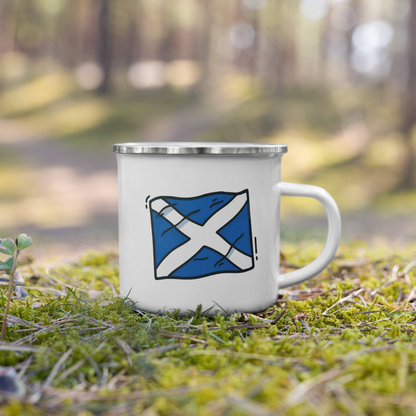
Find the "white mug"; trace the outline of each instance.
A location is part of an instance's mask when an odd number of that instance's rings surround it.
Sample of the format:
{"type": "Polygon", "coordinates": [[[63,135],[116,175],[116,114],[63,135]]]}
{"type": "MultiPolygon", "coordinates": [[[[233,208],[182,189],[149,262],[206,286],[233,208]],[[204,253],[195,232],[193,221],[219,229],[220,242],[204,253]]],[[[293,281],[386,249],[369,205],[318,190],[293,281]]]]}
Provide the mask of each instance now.
{"type": "Polygon", "coordinates": [[[181,315],[196,310],[200,304],[206,314],[262,311],[273,305],[278,296],[278,290],[307,280],[323,271],[335,255],[341,238],[341,220],[338,208],[333,198],[323,189],[315,186],[281,182],[281,160],[288,147],[283,144],[244,143],[172,143],[126,143],[113,145],[113,152],[117,154],[119,185],[119,226],[120,294],[134,301],[137,308],[155,313],[180,309],[181,315]],[[324,249],[313,262],[297,270],[284,274],[279,273],[280,249],[280,196],[310,197],[319,200],[326,210],[328,221],[328,234],[324,249]]]}

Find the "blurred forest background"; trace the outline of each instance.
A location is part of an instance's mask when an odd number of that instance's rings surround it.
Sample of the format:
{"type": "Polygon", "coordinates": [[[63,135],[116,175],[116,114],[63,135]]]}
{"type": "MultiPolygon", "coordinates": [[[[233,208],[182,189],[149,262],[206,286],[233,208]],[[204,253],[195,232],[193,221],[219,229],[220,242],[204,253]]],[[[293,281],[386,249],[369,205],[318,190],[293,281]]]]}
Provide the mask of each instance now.
{"type": "MultiPolygon", "coordinates": [[[[344,238],[370,240],[377,236],[388,242],[416,239],[416,129],[416,0],[1,0],[0,5],[0,234],[4,236],[18,232],[31,232],[41,248],[51,253],[63,250],[117,244],[117,185],[116,158],[111,153],[111,144],[126,141],[254,141],[287,143],[290,151],[283,159],[283,180],[315,184],[326,188],[340,205],[344,223],[344,238]]],[[[283,239],[325,238],[325,215],[319,204],[309,200],[286,198],[282,200],[283,239]]]]}

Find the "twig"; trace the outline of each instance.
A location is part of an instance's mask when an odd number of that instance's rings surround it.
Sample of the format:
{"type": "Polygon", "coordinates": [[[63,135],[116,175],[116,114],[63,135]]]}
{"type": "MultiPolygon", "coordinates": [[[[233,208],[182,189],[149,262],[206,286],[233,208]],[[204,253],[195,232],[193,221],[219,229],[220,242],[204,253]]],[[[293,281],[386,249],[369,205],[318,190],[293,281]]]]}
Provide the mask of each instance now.
{"type": "Polygon", "coordinates": [[[366,311],[353,313],[350,315],[356,315],[367,314],[371,314],[375,313],[384,312],[381,310],[374,310],[370,311],[366,311]]]}
{"type": "Polygon", "coordinates": [[[232,326],[226,328],[227,330],[242,329],[250,329],[265,328],[269,328],[270,326],[270,324],[241,324],[232,326]]]}
{"type": "Polygon", "coordinates": [[[108,278],[104,277],[103,277],[102,281],[103,280],[110,288],[114,296],[117,296],[118,294],[118,293],[114,286],[108,278]]]}
{"type": "Polygon", "coordinates": [[[395,265],[392,270],[392,277],[387,281],[379,287],[373,290],[370,294],[372,296],[374,296],[378,291],[392,283],[398,279],[398,274],[399,266],[397,265],[395,265]]]}
{"type": "Polygon", "coordinates": [[[105,366],[103,370],[103,374],[99,383],[101,389],[105,389],[106,386],[108,381],[108,376],[109,374],[108,367],[105,366]]]}
{"type": "Polygon", "coordinates": [[[251,359],[270,362],[282,362],[287,361],[294,362],[299,361],[295,358],[270,355],[266,355],[253,353],[247,353],[237,352],[225,350],[201,350],[197,350],[191,351],[186,355],[191,356],[203,355],[222,356],[228,356],[231,358],[236,358],[251,359]]]}
{"type": "Polygon", "coordinates": [[[126,354],[129,366],[132,367],[133,363],[131,358],[132,350],[128,344],[121,339],[120,338],[116,338],[117,343],[118,343],[125,353],[126,354]]]}
{"type": "Polygon", "coordinates": [[[17,340],[12,344],[17,345],[24,343],[26,341],[30,340],[29,343],[37,335],[48,332],[58,329],[66,324],[68,322],[63,322],[59,325],[54,324],[54,326],[46,327],[44,327],[35,333],[29,335],[23,338],[17,340]]]}
{"type": "Polygon", "coordinates": [[[393,344],[401,340],[401,338],[397,338],[392,340],[387,341],[387,344],[393,344]]]}
{"type": "MultiPolygon", "coordinates": [[[[42,329],[44,328],[44,326],[31,322],[28,321],[21,318],[19,318],[13,315],[9,314],[7,317],[7,320],[11,323],[16,325],[20,325],[25,326],[28,328],[30,328],[32,324],[35,328],[42,329]]],[[[1,312],[0,315],[1,316],[5,317],[4,316],[1,312]]]]}
{"type": "Polygon", "coordinates": [[[99,338],[105,334],[106,334],[109,332],[121,329],[123,328],[123,325],[118,325],[109,328],[101,332],[91,336],[84,339],[84,341],[90,340],[95,338],[99,338]]]}
{"type": "MultiPolygon", "coordinates": [[[[53,294],[55,294],[59,296],[64,296],[67,294],[66,293],[57,289],[51,288],[47,288],[36,286],[28,286],[24,285],[23,288],[25,289],[36,290],[42,292],[49,292],[53,294]]],[[[0,286],[6,286],[10,283],[6,282],[0,282],[0,286]]]]}
{"type": "Polygon", "coordinates": [[[414,262],[409,263],[404,269],[402,273],[404,274],[402,275],[404,275],[408,274],[411,269],[415,267],[416,267],[416,261],[412,261],[414,262]]]}
{"type": "Polygon", "coordinates": [[[275,323],[279,322],[282,317],[286,314],[286,309],[282,309],[284,310],[274,319],[273,323],[275,323]]]}
{"type": "Polygon", "coordinates": [[[219,383],[207,383],[203,385],[176,387],[171,389],[149,390],[151,391],[140,390],[133,392],[124,394],[116,393],[103,395],[101,391],[96,393],[90,392],[85,392],[62,390],[49,387],[45,392],[51,396],[59,396],[60,400],[65,400],[67,398],[72,398],[74,402],[82,403],[95,401],[100,402],[131,401],[145,400],[158,397],[167,397],[183,395],[194,392],[216,387],[219,383]]]}
{"type": "Polygon", "coordinates": [[[45,350],[47,348],[43,347],[33,346],[21,345],[17,345],[1,343],[0,346],[0,351],[4,351],[25,352],[30,352],[35,353],[41,350],[45,350]]]}
{"type": "Polygon", "coordinates": [[[326,310],[322,313],[322,315],[326,315],[328,311],[329,311],[339,304],[347,300],[351,299],[355,296],[356,296],[363,291],[364,291],[364,288],[361,288],[356,291],[341,299],[336,302],[326,310]]]}
{"type": "Polygon", "coordinates": [[[159,333],[160,335],[171,338],[175,338],[180,339],[187,340],[191,342],[198,343],[206,344],[206,341],[201,340],[197,338],[189,337],[186,336],[178,333],[164,330],[160,330],[159,333]]]}
{"type": "Polygon", "coordinates": [[[306,397],[310,392],[318,387],[327,383],[334,379],[340,374],[341,370],[340,368],[334,368],[326,372],[322,373],[303,382],[297,385],[289,394],[287,398],[287,403],[292,406],[300,403],[304,401],[306,397]]]}
{"type": "Polygon", "coordinates": [[[414,299],[416,292],[416,286],[414,286],[408,296],[406,302],[410,303],[410,300],[414,299]]]}
{"type": "Polygon", "coordinates": [[[83,365],[84,365],[86,361],[84,358],[73,365],[65,371],[55,380],[57,385],[75,371],[83,365]]]}
{"type": "Polygon", "coordinates": [[[246,414],[254,416],[275,416],[278,414],[273,411],[267,407],[261,404],[245,398],[234,395],[228,395],[225,400],[232,406],[242,411],[246,414]]]}
{"type": "Polygon", "coordinates": [[[73,351],[72,347],[65,352],[57,362],[53,368],[51,372],[45,381],[43,385],[43,387],[49,387],[52,383],[56,376],[61,366],[68,358],[72,353],[73,351]]]}
{"type": "Polygon", "coordinates": [[[38,278],[39,277],[39,273],[37,273],[24,253],[21,253],[21,255],[26,264],[29,268],[31,272],[33,275],[34,276],[38,278]]]}
{"type": "Polygon", "coordinates": [[[358,405],[345,390],[342,386],[338,385],[337,385],[333,388],[331,388],[331,390],[339,401],[345,406],[345,408],[349,409],[350,414],[351,414],[355,416],[366,416],[366,412],[365,414],[362,409],[358,405]]]}
{"type": "Polygon", "coordinates": [[[386,335],[388,331],[383,331],[380,335],[373,340],[372,345],[374,345],[386,335]]]}
{"type": "Polygon", "coordinates": [[[386,346],[376,347],[364,349],[358,351],[354,351],[346,354],[337,358],[340,360],[344,360],[344,362],[348,362],[362,355],[383,351],[390,350],[395,348],[394,345],[390,345],[386,346]]]}
{"type": "Polygon", "coordinates": [[[299,319],[299,320],[301,323],[305,328],[308,332],[310,334],[311,334],[311,330],[312,331],[309,325],[304,321],[300,318],[299,319]]]}
{"type": "Polygon", "coordinates": [[[179,342],[179,343],[150,349],[141,352],[146,355],[153,354],[162,353],[176,349],[181,347],[181,342],[179,342]]]}
{"type": "Polygon", "coordinates": [[[91,365],[94,369],[97,376],[102,377],[102,373],[97,363],[90,354],[88,354],[84,349],[83,354],[85,358],[91,365]]]}
{"type": "Polygon", "coordinates": [[[22,379],[29,366],[33,360],[33,356],[30,356],[23,364],[17,376],[18,379],[22,379]]]}

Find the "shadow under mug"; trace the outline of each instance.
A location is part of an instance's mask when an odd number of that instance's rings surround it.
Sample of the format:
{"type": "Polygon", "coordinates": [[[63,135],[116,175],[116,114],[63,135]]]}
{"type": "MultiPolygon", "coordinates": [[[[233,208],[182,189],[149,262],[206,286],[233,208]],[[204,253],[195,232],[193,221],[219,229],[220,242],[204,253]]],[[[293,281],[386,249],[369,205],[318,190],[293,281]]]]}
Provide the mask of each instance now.
{"type": "Polygon", "coordinates": [[[339,245],[341,234],[341,220],[338,208],[333,198],[322,188],[310,185],[281,182],[281,160],[288,147],[283,144],[241,143],[172,143],[126,143],[113,145],[113,152],[117,155],[119,190],[119,230],[120,286],[121,296],[130,298],[138,309],[155,313],[180,309],[181,315],[196,310],[200,304],[206,314],[262,311],[273,305],[277,298],[279,289],[301,283],[320,273],[332,261],[339,245]],[[328,232],[325,246],[320,255],[311,263],[297,270],[280,275],[280,196],[306,197],[317,199],[325,208],[328,220],[328,232]]]}

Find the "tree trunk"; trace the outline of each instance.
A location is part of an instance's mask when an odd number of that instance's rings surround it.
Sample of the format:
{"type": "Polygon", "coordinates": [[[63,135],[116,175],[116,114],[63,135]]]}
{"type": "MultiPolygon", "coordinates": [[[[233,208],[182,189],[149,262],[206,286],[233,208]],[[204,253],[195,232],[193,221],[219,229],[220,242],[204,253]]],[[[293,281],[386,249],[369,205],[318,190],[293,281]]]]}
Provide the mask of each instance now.
{"type": "Polygon", "coordinates": [[[159,47],[159,55],[160,59],[166,62],[170,62],[176,58],[176,36],[172,13],[173,4],[169,0],[162,3],[162,22],[163,32],[159,47]]]}
{"type": "Polygon", "coordinates": [[[194,42],[195,50],[193,54],[199,63],[200,67],[200,79],[198,84],[195,89],[196,95],[202,97],[205,92],[206,83],[210,75],[211,53],[211,40],[214,24],[212,9],[212,0],[202,0],[199,5],[203,15],[198,36],[198,42],[194,42]]]}
{"type": "Polygon", "coordinates": [[[291,88],[295,85],[297,76],[297,53],[296,30],[296,23],[297,13],[288,2],[286,2],[285,13],[285,20],[282,26],[284,33],[284,41],[280,53],[279,76],[279,83],[282,90],[286,90],[291,88]]]}
{"type": "Polygon", "coordinates": [[[353,68],[349,63],[351,57],[353,52],[353,47],[352,36],[357,23],[360,19],[361,5],[361,0],[352,0],[350,6],[355,12],[357,17],[356,22],[353,27],[350,28],[347,33],[347,46],[346,57],[347,77],[352,84],[355,84],[357,81],[357,74],[353,68]]]}
{"type": "Polygon", "coordinates": [[[252,54],[251,58],[248,62],[248,68],[250,73],[253,77],[257,75],[258,71],[260,56],[258,55],[259,47],[259,39],[260,25],[259,16],[260,12],[257,10],[253,10],[252,15],[251,24],[255,32],[255,36],[253,44],[250,49],[252,54]]]}
{"type": "Polygon", "coordinates": [[[203,0],[201,6],[203,13],[203,20],[201,25],[200,42],[199,51],[196,52],[196,55],[200,62],[202,67],[202,79],[207,79],[209,72],[209,66],[211,54],[211,39],[213,27],[212,2],[211,0],[203,0]]]}
{"type": "Polygon", "coordinates": [[[141,0],[140,2],[136,1],[133,5],[131,10],[131,14],[132,18],[129,22],[129,27],[127,32],[127,36],[126,43],[127,44],[125,61],[127,66],[132,65],[136,61],[140,60],[142,53],[142,39],[141,37],[142,33],[140,30],[141,24],[141,20],[143,13],[143,3],[141,0]]]}
{"type": "Polygon", "coordinates": [[[103,72],[103,80],[96,92],[104,96],[110,92],[110,82],[112,58],[110,16],[111,12],[110,8],[111,0],[99,0],[98,17],[98,60],[103,72]]]}
{"type": "Polygon", "coordinates": [[[415,161],[416,163],[415,153],[412,142],[412,133],[416,123],[416,0],[411,0],[411,5],[408,20],[408,35],[407,58],[409,71],[408,76],[407,88],[404,90],[402,102],[403,107],[402,112],[403,115],[401,129],[407,150],[407,156],[404,162],[403,172],[401,180],[398,185],[397,189],[401,190],[412,189],[416,186],[415,173],[415,161]]]}

